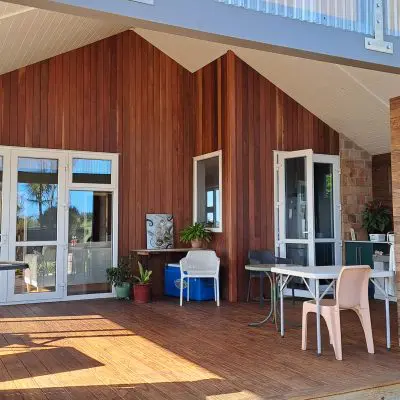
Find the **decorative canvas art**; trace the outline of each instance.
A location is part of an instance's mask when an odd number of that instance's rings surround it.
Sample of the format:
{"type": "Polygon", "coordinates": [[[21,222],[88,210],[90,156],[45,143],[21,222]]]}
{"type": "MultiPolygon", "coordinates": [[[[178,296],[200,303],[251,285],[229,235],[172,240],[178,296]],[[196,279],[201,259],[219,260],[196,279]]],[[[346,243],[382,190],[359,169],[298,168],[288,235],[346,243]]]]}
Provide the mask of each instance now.
{"type": "Polygon", "coordinates": [[[174,247],[173,230],[173,216],[170,214],[147,214],[146,217],[147,243],[147,249],[169,249],[174,247]]]}

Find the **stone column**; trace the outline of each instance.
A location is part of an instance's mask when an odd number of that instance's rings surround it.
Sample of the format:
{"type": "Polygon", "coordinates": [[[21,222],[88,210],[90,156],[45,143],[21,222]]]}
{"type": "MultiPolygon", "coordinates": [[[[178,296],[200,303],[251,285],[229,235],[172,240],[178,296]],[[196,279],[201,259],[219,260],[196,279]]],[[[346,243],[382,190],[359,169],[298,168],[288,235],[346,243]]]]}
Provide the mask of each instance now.
{"type": "MultiPolygon", "coordinates": [[[[392,176],[393,215],[396,247],[395,245],[396,252],[395,257],[396,257],[397,281],[397,298],[400,300],[400,97],[391,99],[390,104],[391,134],[391,154],[392,176]]],[[[397,304],[399,339],[400,337],[400,301],[397,304]]]]}

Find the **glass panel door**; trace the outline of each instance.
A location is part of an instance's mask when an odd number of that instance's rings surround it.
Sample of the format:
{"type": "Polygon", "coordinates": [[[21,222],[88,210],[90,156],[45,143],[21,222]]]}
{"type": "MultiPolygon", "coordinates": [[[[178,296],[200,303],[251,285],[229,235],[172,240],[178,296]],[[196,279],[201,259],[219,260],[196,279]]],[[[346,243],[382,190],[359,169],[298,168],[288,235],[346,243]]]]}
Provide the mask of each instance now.
{"type": "Polygon", "coordinates": [[[96,190],[69,190],[69,212],[67,270],[67,296],[111,293],[112,287],[107,282],[106,270],[113,266],[113,197],[111,192],[96,190]]]}
{"type": "Polygon", "coordinates": [[[315,219],[315,245],[316,253],[315,262],[317,266],[336,265],[341,265],[342,261],[341,232],[340,192],[339,169],[339,160],[337,156],[321,155],[313,155],[314,169],[314,197],[315,219]]]}
{"type": "Polygon", "coordinates": [[[314,212],[312,185],[313,180],[312,155],[312,151],[308,150],[303,151],[289,152],[276,152],[277,178],[276,183],[278,194],[278,212],[276,216],[277,221],[276,226],[278,230],[277,241],[277,250],[280,257],[290,258],[295,263],[301,265],[314,265],[314,242],[313,238],[314,212]]]}
{"type": "Polygon", "coordinates": [[[9,256],[18,261],[26,261],[31,268],[24,270],[10,271],[8,277],[8,301],[36,300],[62,297],[62,274],[63,254],[62,250],[63,238],[62,222],[64,209],[60,203],[63,194],[65,178],[62,157],[57,157],[52,151],[52,157],[39,157],[37,152],[16,150],[12,153],[11,170],[10,236],[9,256]]]}
{"type": "MultiPolygon", "coordinates": [[[[341,265],[342,254],[341,247],[340,198],[339,165],[339,156],[316,155],[310,150],[292,152],[275,152],[275,199],[276,203],[275,222],[275,229],[276,251],[277,255],[291,259],[295,264],[307,266],[318,266],[341,265]]],[[[296,296],[307,296],[309,292],[297,284],[296,296]]]]}

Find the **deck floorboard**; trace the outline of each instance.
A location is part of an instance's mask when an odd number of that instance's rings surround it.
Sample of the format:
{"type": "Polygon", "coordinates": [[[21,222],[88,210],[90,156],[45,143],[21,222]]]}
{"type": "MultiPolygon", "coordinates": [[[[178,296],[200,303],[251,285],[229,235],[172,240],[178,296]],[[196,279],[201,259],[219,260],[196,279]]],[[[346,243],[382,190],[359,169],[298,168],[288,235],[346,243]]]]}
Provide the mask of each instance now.
{"type": "Polygon", "coordinates": [[[148,305],[138,306],[130,302],[111,300],[86,301],[33,304],[0,307],[0,399],[150,399],[312,399],[317,398],[340,399],[400,398],[400,351],[397,340],[395,310],[392,305],[392,349],[389,353],[385,348],[384,307],[383,302],[373,302],[371,306],[376,355],[367,354],[362,331],[356,316],[349,312],[343,313],[343,362],[336,361],[323,323],[323,356],[315,357],[315,321],[310,317],[308,351],[301,352],[301,303],[297,302],[294,308],[289,301],[286,305],[286,320],[295,328],[289,328],[282,340],[272,325],[251,329],[246,323],[262,318],[264,311],[255,304],[224,304],[219,309],[212,303],[190,303],[180,308],[176,300],[160,300],[148,305]]]}

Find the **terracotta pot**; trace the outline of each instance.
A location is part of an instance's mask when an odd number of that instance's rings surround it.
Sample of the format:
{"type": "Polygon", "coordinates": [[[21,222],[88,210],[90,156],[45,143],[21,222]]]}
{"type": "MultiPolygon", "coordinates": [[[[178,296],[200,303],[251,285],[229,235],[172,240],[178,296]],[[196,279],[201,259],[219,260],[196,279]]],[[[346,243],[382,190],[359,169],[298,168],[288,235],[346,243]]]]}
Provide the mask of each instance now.
{"type": "Polygon", "coordinates": [[[134,302],[138,304],[142,304],[149,303],[151,300],[151,284],[135,284],[133,287],[133,292],[134,302]]]}
{"type": "Polygon", "coordinates": [[[192,248],[201,248],[203,245],[203,241],[199,239],[195,239],[197,240],[192,240],[191,242],[192,248]]]}

